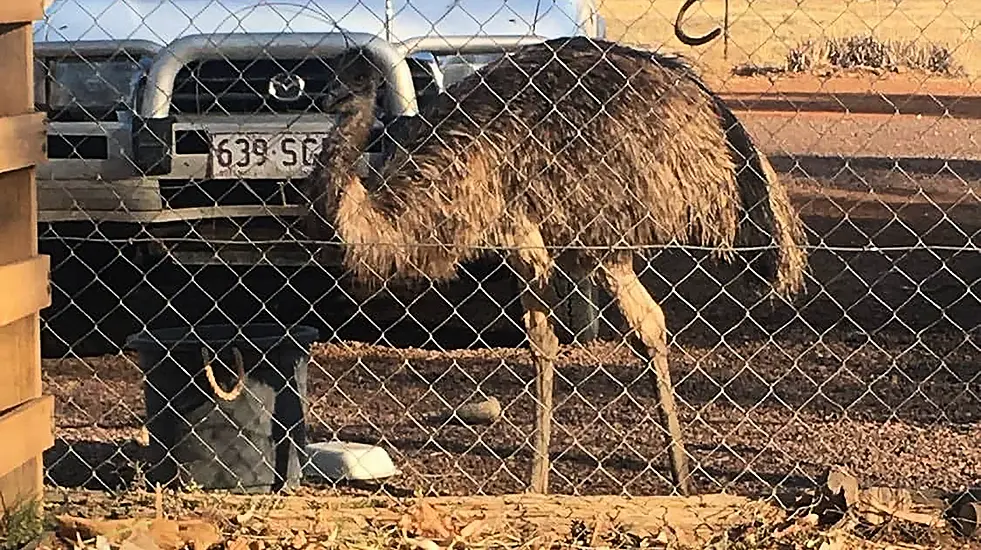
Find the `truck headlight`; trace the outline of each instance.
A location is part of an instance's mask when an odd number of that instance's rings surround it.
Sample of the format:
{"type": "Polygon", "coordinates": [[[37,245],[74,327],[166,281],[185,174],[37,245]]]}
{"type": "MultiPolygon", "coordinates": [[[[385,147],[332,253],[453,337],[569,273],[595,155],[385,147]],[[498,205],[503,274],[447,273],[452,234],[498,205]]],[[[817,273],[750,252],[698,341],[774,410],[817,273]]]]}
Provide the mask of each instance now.
{"type": "Polygon", "coordinates": [[[135,94],[144,70],[140,63],[129,59],[91,60],[69,58],[43,60],[44,66],[35,68],[35,100],[48,107],[57,110],[69,108],[103,109],[121,105],[134,107],[135,94]],[[37,74],[40,70],[46,77],[42,85],[38,80],[37,74]]]}

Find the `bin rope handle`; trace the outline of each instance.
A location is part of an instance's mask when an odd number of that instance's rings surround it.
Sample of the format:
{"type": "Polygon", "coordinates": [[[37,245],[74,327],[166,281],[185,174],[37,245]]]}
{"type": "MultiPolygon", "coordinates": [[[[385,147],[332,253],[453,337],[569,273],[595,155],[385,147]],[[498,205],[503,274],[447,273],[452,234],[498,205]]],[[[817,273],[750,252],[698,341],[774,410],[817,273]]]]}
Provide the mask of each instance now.
{"type": "Polygon", "coordinates": [[[232,389],[226,392],[218,384],[212,369],[207,350],[202,346],[201,352],[204,363],[204,368],[206,377],[212,389],[218,398],[227,401],[231,401],[237,398],[241,393],[245,385],[245,380],[244,361],[241,353],[237,347],[232,347],[232,351],[235,363],[238,373],[238,378],[232,389]]]}

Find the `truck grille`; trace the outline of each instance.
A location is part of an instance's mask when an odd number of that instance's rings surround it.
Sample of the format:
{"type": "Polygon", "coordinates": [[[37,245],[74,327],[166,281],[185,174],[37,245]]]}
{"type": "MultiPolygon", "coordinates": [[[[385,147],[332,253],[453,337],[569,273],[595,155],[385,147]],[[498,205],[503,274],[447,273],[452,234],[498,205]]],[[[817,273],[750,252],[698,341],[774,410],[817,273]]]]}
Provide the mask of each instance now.
{"type": "Polygon", "coordinates": [[[331,76],[323,62],[317,59],[300,60],[296,61],[260,59],[256,60],[217,60],[195,61],[182,68],[176,79],[172,99],[172,108],[175,113],[189,114],[262,113],[316,112],[315,102],[322,97],[331,76]],[[269,81],[275,76],[285,72],[299,76],[305,80],[305,94],[295,101],[280,101],[268,94],[269,81]]]}
{"type": "MultiPolygon", "coordinates": [[[[316,113],[333,75],[321,59],[311,58],[299,60],[267,59],[245,60],[212,60],[194,61],[183,67],[177,76],[171,102],[172,109],[175,114],[257,114],[316,113]],[[305,91],[299,99],[292,101],[281,101],[269,94],[269,84],[272,77],[288,72],[305,80],[305,91]]],[[[436,92],[432,77],[425,65],[411,58],[409,63],[417,93],[422,96],[436,92]]]]}

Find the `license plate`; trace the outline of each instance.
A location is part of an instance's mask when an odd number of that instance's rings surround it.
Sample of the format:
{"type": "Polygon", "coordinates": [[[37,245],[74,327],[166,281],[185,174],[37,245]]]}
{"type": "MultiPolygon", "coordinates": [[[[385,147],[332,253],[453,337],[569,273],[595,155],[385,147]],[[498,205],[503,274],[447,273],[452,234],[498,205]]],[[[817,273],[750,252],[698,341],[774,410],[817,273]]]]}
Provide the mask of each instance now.
{"type": "Polygon", "coordinates": [[[236,133],[234,134],[215,134],[211,136],[211,153],[209,159],[211,178],[274,179],[302,177],[310,172],[324,141],[329,134],[323,133],[236,133]]]}

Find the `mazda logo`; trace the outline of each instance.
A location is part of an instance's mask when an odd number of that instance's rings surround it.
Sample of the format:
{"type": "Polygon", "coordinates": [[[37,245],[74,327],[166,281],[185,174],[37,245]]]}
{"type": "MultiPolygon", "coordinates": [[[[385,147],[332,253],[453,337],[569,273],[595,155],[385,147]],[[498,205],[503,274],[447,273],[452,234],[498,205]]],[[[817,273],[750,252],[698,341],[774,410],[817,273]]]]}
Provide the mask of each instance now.
{"type": "Polygon", "coordinates": [[[269,95],[276,99],[289,102],[295,101],[301,97],[305,88],[305,81],[299,76],[289,73],[281,73],[271,78],[269,82],[268,91],[269,95]]]}

